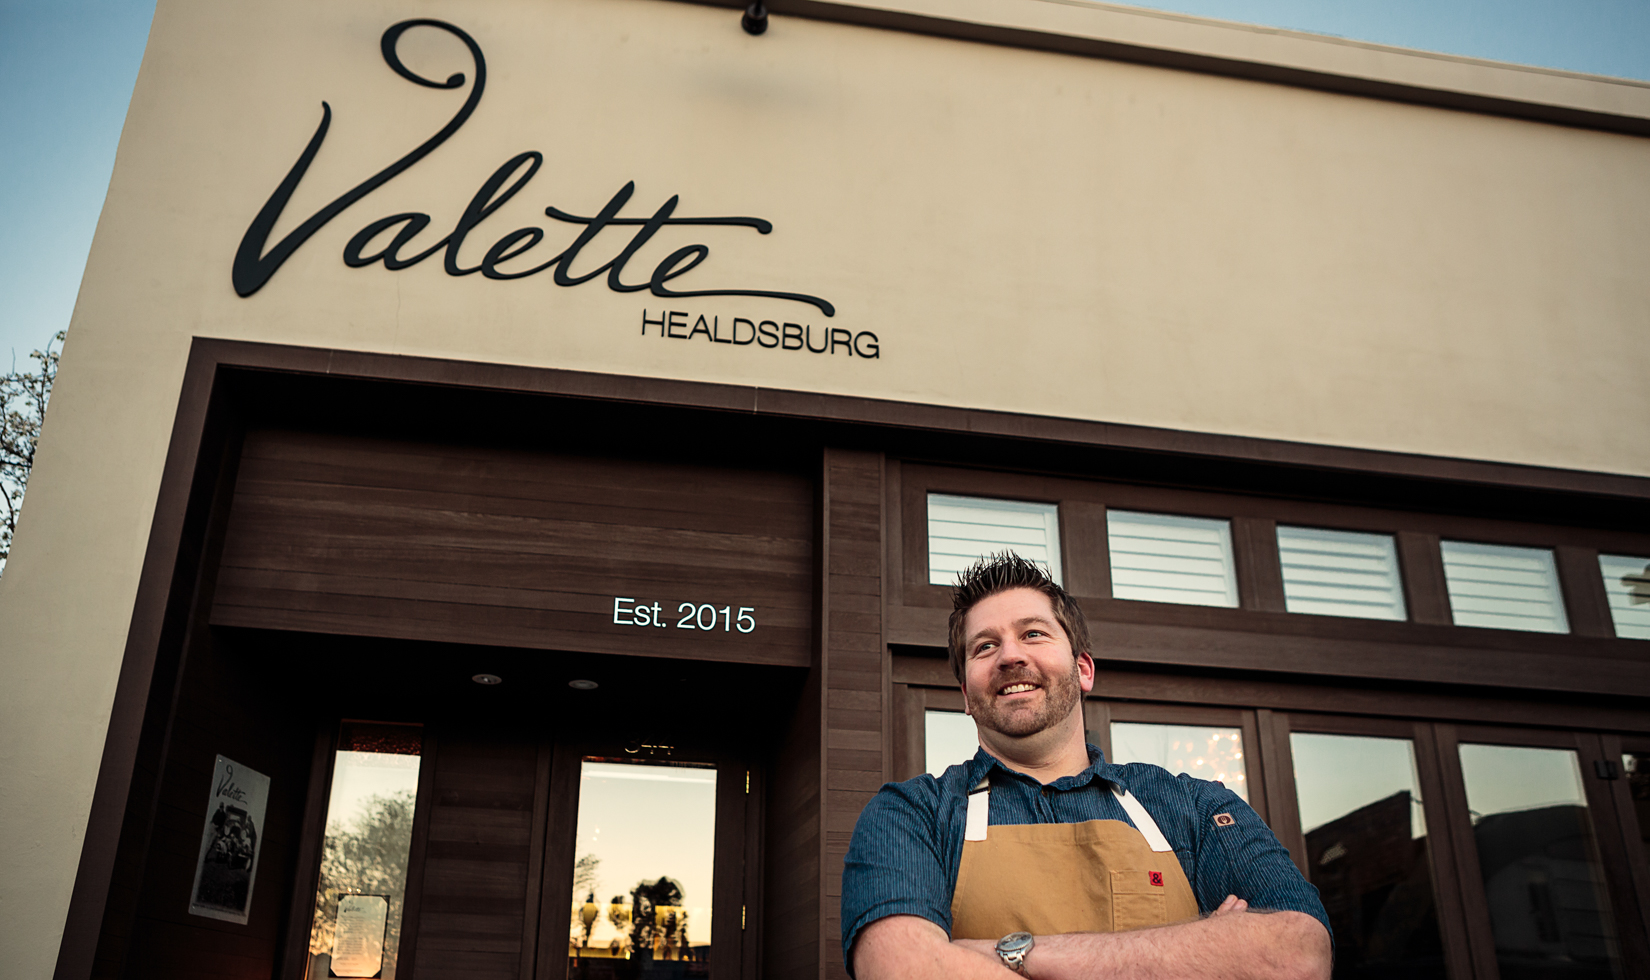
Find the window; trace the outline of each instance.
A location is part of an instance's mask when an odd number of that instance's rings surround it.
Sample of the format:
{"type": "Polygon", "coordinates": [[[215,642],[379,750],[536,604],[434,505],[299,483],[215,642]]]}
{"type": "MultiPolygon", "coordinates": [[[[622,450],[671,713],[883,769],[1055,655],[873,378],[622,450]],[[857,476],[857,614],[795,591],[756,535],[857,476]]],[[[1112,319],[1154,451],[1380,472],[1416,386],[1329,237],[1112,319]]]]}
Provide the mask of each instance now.
{"type": "Polygon", "coordinates": [[[709,976],[717,775],[715,767],[683,764],[647,764],[590,756],[582,761],[567,975],[572,978],[613,974],[640,978],[709,976]]]}
{"type": "Polygon", "coordinates": [[[1238,599],[1229,522],[1225,520],[1108,510],[1107,519],[1113,597],[1123,599],[1215,606],[1237,607],[1238,599]]]}
{"type": "Polygon", "coordinates": [[[309,942],[310,978],[394,978],[399,951],[405,891],[422,748],[422,729],[416,726],[345,723],[335,755],[324,833],[323,852],[309,942]]]}
{"type": "Polygon", "coordinates": [[[1616,635],[1623,638],[1650,639],[1650,558],[1607,555],[1599,555],[1599,561],[1616,635]]]}
{"type": "Polygon", "coordinates": [[[958,573],[986,555],[1008,550],[1044,567],[1057,583],[1061,581],[1057,504],[1051,504],[931,494],[927,497],[929,583],[937,585],[951,585],[958,573]]]}
{"type": "Polygon", "coordinates": [[[1446,973],[1433,892],[1426,823],[1412,742],[1407,739],[1293,732],[1290,743],[1308,879],[1319,891],[1336,937],[1336,975],[1445,979],[1446,973]]]}
{"type": "Polygon", "coordinates": [[[1440,543],[1453,620],[1456,625],[1566,634],[1568,627],[1552,552],[1545,549],[1468,543],[1447,540],[1440,543]]]}
{"type": "Polygon", "coordinates": [[[1154,764],[1176,774],[1184,773],[1202,779],[1221,782],[1247,802],[1249,798],[1242,738],[1239,729],[1210,726],[1120,722],[1113,722],[1110,727],[1112,756],[1108,761],[1118,764],[1140,762],[1154,764]]]}
{"type": "Polygon", "coordinates": [[[1605,888],[1604,869],[1595,842],[1577,754],[1567,749],[1462,743],[1459,753],[1483,885],[1492,923],[1496,955],[1502,977],[1621,977],[1621,958],[1605,888]]]}
{"type": "Polygon", "coordinates": [[[1406,615],[1394,538],[1390,535],[1323,530],[1279,525],[1277,533],[1287,612],[1404,621],[1406,615]]]}
{"type": "Polygon", "coordinates": [[[926,771],[937,777],[948,768],[973,758],[979,748],[978,735],[972,718],[963,712],[937,710],[926,710],[924,716],[926,771]]]}

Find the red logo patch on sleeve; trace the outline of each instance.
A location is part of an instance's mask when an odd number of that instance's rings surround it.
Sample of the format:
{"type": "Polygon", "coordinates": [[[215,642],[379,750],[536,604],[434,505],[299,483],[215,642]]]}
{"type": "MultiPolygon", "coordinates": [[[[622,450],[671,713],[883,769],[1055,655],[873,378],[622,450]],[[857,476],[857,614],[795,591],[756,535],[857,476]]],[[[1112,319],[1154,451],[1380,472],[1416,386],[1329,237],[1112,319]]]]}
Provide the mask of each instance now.
{"type": "Polygon", "coordinates": [[[1221,813],[1213,816],[1213,822],[1216,827],[1227,827],[1235,824],[1235,819],[1230,813],[1221,813]]]}
{"type": "Polygon", "coordinates": [[[1148,873],[1150,885],[1154,886],[1163,887],[1164,885],[1163,873],[1158,871],[1152,871],[1148,873]]]}

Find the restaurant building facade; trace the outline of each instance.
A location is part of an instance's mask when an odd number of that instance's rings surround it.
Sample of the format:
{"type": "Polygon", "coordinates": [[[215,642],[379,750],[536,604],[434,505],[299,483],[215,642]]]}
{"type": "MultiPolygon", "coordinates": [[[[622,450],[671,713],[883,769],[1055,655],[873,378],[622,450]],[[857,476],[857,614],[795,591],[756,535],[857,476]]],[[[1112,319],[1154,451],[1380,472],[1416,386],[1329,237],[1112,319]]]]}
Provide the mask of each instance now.
{"type": "Polygon", "coordinates": [[[366,0],[356,3],[160,0],[76,310],[13,557],[1,582],[0,973],[34,978],[840,978],[840,868],[858,812],[880,785],[960,761],[972,737],[944,654],[949,580],[974,557],[1008,548],[1044,564],[1087,611],[1100,671],[1084,720],[1106,754],[1224,781],[1266,819],[1326,900],[1343,977],[1616,978],[1650,975],[1650,227],[1650,86],[1117,7],[1046,0],[795,0],[751,34],[738,8],[663,0],[366,0]]]}

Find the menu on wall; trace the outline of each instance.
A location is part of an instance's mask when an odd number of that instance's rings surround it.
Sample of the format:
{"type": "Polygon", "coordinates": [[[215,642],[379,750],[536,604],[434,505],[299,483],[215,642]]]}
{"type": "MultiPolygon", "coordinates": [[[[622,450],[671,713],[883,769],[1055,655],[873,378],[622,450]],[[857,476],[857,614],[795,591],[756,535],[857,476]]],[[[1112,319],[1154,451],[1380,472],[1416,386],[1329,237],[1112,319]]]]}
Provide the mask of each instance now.
{"type": "Polygon", "coordinates": [[[247,923],[260,850],[260,832],[264,821],[270,778],[219,755],[215,762],[189,909],[191,914],[243,924],[247,923]]]}
{"type": "Polygon", "coordinates": [[[348,894],[339,896],[333,949],[330,967],[331,976],[341,978],[368,978],[378,976],[383,966],[385,934],[388,916],[388,897],[382,895],[348,894]]]}

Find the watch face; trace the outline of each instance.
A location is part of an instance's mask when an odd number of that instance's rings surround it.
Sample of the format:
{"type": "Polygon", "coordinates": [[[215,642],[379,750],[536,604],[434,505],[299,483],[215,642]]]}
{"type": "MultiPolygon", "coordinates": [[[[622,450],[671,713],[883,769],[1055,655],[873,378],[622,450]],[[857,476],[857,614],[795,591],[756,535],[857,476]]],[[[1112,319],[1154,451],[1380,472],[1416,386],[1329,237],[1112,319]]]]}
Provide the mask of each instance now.
{"type": "Polygon", "coordinates": [[[1025,950],[1030,948],[1033,942],[1033,935],[1027,932],[1017,932],[1008,935],[999,940],[996,948],[1002,953],[1011,953],[1025,950]]]}

